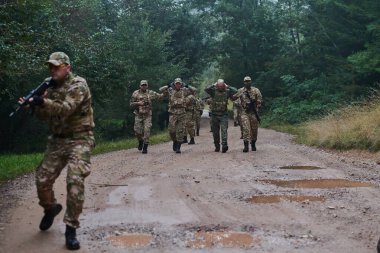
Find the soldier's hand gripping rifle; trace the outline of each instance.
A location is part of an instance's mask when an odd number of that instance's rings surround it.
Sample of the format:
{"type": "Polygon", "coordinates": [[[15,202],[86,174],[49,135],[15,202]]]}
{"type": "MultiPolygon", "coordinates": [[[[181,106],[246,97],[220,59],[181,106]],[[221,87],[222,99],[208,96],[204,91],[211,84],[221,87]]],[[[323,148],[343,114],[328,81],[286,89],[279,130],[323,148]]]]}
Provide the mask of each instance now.
{"type": "Polygon", "coordinates": [[[10,113],[9,117],[11,117],[15,115],[20,109],[21,108],[25,106],[30,105],[31,103],[29,100],[35,96],[42,96],[48,88],[54,85],[55,83],[55,81],[53,79],[49,78],[43,82],[37,87],[29,92],[29,94],[24,97],[23,98],[24,101],[23,102],[18,104],[18,106],[14,112],[10,113]]]}
{"type": "Polygon", "coordinates": [[[259,123],[261,123],[261,120],[258,114],[256,100],[253,100],[250,96],[248,92],[249,91],[246,91],[246,95],[247,97],[250,101],[249,105],[248,103],[248,108],[245,109],[249,112],[254,112],[255,116],[259,123]]]}

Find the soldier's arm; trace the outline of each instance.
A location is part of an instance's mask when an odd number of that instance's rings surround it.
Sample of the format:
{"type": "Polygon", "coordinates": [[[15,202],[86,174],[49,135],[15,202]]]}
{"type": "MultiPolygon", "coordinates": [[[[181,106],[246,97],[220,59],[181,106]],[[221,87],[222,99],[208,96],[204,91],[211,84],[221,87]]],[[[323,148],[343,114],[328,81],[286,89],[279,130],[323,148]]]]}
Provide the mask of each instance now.
{"type": "Polygon", "coordinates": [[[166,85],[164,86],[160,88],[159,87],[159,92],[161,92],[164,96],[168,96],[169,94],[169,85],[166,85]]]}
{"type": "Polygon", "coordinates": [[[65,118],[69,116],[76,111],[79,106],[81,105],[85,98],[89,96],[89,90],[87,84],[84,80],[80,80],[73,84],[68,91],[64,100],[56,99],[45,98],[43,106],[38,107],[37,110],[40,115],[47,114],[50,116],[60,116],[61,118],[65,118]]]}
{"type": "MultiPolygon", "coordinates": [[[[234,101],[236,100],[241,96],[242,92],[240,89],[238,91],[235,87],[234,89],[235,89],[231,95],[230,98],[234,101]]],[[[234,87],[229,87],[232,88],[234,87]]]]}
{"type": "Polygon", "coordinates": [[[136,98],[135,93],[133,93],[130,100],[130,106],[132,107],[136,107],[137,106],[136,102],[139,102],[137,100],[137,96],[136,98]]]}
{"type": "Polygon", "coordinates": [[[262,95],[259,89],[256,88],[257,96],[257,107],[260,108],[262,104],[262,102],[263,98],[262,100],[262,95]]]}
{"type": "Polygon", "coordinates": [[[205,92],[211,96],[212,97],[214,96],[215,86],[215,84],[211,84],[213,85],[210,85],[205,88],[205,92]]]}
{"type": "Polygon", "coordinates": [[[153,101],[158,100],[162,100],[164,96],[164,94],[162,93],[158,93],[154,91],[150,91],[151,100],[153,101]]]}

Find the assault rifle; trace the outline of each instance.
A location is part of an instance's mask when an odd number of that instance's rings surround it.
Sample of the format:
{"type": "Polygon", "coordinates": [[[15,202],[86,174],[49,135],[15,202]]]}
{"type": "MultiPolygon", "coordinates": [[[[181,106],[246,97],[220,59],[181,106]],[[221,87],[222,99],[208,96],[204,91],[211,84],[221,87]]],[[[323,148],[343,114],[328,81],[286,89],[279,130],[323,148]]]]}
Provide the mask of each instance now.
{"type": "Polygon", "coordinates": [[[253,100],[250,96],[248,91],[246,91],[247,98],[251,101],[250,102],[248,105],[248,108],[246,108],[247,112],[254,112],[255,116],[259,123],[261,123],[261,120],[258,114],[256,104],[256,100],[253,100]]]}
{"type": "Polygon", "coordinates": [[[20,109],[22,107],[26,106],[30,104],[29,99],[33,97],[34,96],[42,96],[47,89],[55,84],[55,82],[53,79],[49,78],[43,82],[37,87],[29,92],[29,94],[24,97],[23,96],[24,102],[20,104],[19,104],[14,112],[10,113],[9,117],[11,117],[15,115],[20,109]]]}

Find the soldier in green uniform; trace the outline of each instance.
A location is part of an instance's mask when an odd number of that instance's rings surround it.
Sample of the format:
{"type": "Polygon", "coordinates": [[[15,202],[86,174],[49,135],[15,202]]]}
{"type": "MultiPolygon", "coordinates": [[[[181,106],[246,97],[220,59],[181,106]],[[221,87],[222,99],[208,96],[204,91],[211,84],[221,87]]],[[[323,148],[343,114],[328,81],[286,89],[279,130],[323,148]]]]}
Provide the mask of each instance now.
{"type": "Polygon", "coordinates": [[[256,88],[251,86],[252,82],[251,78],[247,75],[244,79],[244,87],[239,89],[237,93],[233,97],[233,99],[239,99],[242,107],[241,115],[242,133],[243,133],[244,147],[243,152],[249,152],[249,142],[251,143],[251,147],[252,151],[256,151],[256,144],[258,132],[258,125],[259,121],[257,113],[261,106],[262,100],[262,96],[260,91],[256,88]]]}
{"type": "MultiPolygon", "coordinates": [[[[51,54],[48,63],[51,78],[46,80],[54,84],[48,89],[43,96],[35,96],[29,99],[29,104],[35,108],[35,115],[41,120],[47,123],[52,134],[49,136],[46,150],[42,161],[36,171],[36,183],[39,203],[44,209],[44,215],[39,225],[40,230],[44,231],[50,228],[53,223],[55,217],[62,209],[62,205],[56,201],[53,189],[53,184],[64,168],[67,168],[67,175],[66,179],[67,189],[67,206],[63,221],[66,225],[65,239],[66,237],[66,247],[71,250],[75,250],[80,248],[80,244],[76,237],[76,229],[79,228],[79,216],[82,211],[84,200],[84,180],[90,173],[90,155],[95,143],[93,132],[94,125],[91,94],[85,79],[75,75],[71,71],[71,66],[69,58],[64,52],[56,52],[51,54]]],[[[21,97],[19,101],[21,104],[24,100],[21,97]]]]}
{"type": "Polygon", "coordinates": [[[188,96],[189,92],[182,82],[181,78],[176,78],[172,86],[171,84],[162,87],[158,90],[165,95],[169,97],[169,124],[168,128],[171,139],[173,142],[173,150],[177,153],[181,153],[181,146],[184,140],[185,134],[185,129],[186,97],[188,96]]]}
{"type": "Polygon", "coordinates": [[[215,148],[215,152],[220,152],[220,143],[222,146],[222,151],[223,153],[227,152],[228,148],[228,143],[227,141],[228,137],[227,133],[228,125],[228,111],[227,109],[228,99],[232,97],[236,92],[236,88],[231,87],[226,84],[223,79],[219,79],[216,83],[209,86],[204,90],[209,94],[212,99],[210,104],[210,108],[212,111],[212,116],[211,120],[213,136],[215,148]],[[220,142],[220,135],[221,136],[221,144],[220,142]]]}
{"type": "Polygon", "coordinates": [[[152,126],[152,101],[160,99],[164,96],[163,95],[148,89],[148,84],[147,80],[141,80],[140,85],[140,89],[133,92],[130,102],[130,106],[134,107],[135,120],[134,127],[135,134],[138,140],[138,150],[142,151],[143,155],[147,153],[147,149],[149,144],[150,130],[152,126]]]}
{"type": "Polygon", "coordinates": [[[190,145],[195,144],[195,139],[194,141],[195,133],[195,126],[197,114],[197,110],[196,106],[197,104],[197,100],[195,96],[196,90],[194,87],[189,86],[189,94],[186,98],[186,127],[185,138],[184,143],[187,143],[187,136],[188,134],[190,136],[190,140],[188,143],[190,145]]]}

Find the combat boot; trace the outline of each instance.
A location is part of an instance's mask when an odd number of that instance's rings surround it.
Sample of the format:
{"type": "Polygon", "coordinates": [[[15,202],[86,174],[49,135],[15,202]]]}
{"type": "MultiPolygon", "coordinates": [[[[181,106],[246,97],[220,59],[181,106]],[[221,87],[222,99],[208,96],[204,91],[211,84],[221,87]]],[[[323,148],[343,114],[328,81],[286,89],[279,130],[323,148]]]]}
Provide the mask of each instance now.
{"type": "Polygon", "coordinates": [[[380,253],[380,238],[377,245],[377,253],[380,253]]]}
{"type": "Polygon", "coordinates": [[[76,229],[68,225],[66,225],[66,233],[65,231],[66,244],[65,242],[67,249],[72,250],[77,250],[80,248],[80,244],[76,237],[76,229]]]}
{"type": "Polygon", "coordinates": [[[234,127],[237,127],[238,125],[238,123],[236,122],[234,122],[234,127]]]}
{"type": "Polygon", "coordinates": [[[177,142],[176,151],[176,153],[181,153],[181,150],[180,150],[182,142],[181,144],[181,142],[177,142]]]}
{"type": "Polygon", "coordinates": [[[140,152],[143,148],[143,140],[139,140],[138,149],[140,152]]]}
{"type": "Polygon", "coordinates": [[[190,145],[195,144],[194,138],[191,138],[189,143],[188,144],[190,145]]]}
{"type": "Polygon", "coordinates": [[[183,142],[184,143],[188,143],[187,135],[186,137],[185,135],[183,142]]]}
{"type": "Polygon", "coordinates": [[[220,145],[218,144],[219,145],[215,145],[215,152],[220,152],[220,145]]]}
{"type": "Polygon", "coordinates": [[[199,133],[200,129],[198,127],[196,131],[196,136],[199,136],[199,133]]]}
{"type": "Polygon", "coordinates": [[[144,143],[142,152],[143,154],[147,154],[147,152],[148,144],[146,143],[144,143]]]}
{"type": "Polygon", "coordinates": [[[177,141],[173,141],[173,151],[176,151],[177,147],[177,141]]]}
{"type": "Polygon", "coordinates": [[[256,146],[255,145],[256,141],[252,141],[251,143],[251,147],[252,151],[256,151],[256,146]]]}
{"type": "Polygon", "coordinates": [[[228,145],[223,145],[222,148],[222,153],[226,153],[228,150],[228,145]]]}
{"type": "Polygon", "coordinates": [[[248,141],[244,141],[244,147],[243,152],[248,152],[249,150],[249,142],[248,141]]]}
{"type": "Polygon", "coordinates": [[[39,226],[40,230],[44,231],[48,229],[52,226],[55,216],[57,216],[60,212],[62,209],[62,205],[60,204],[55,204],[54,206],[49,209],[45,209],[44,212],[45,213],[41,221],[39,226]]]}

